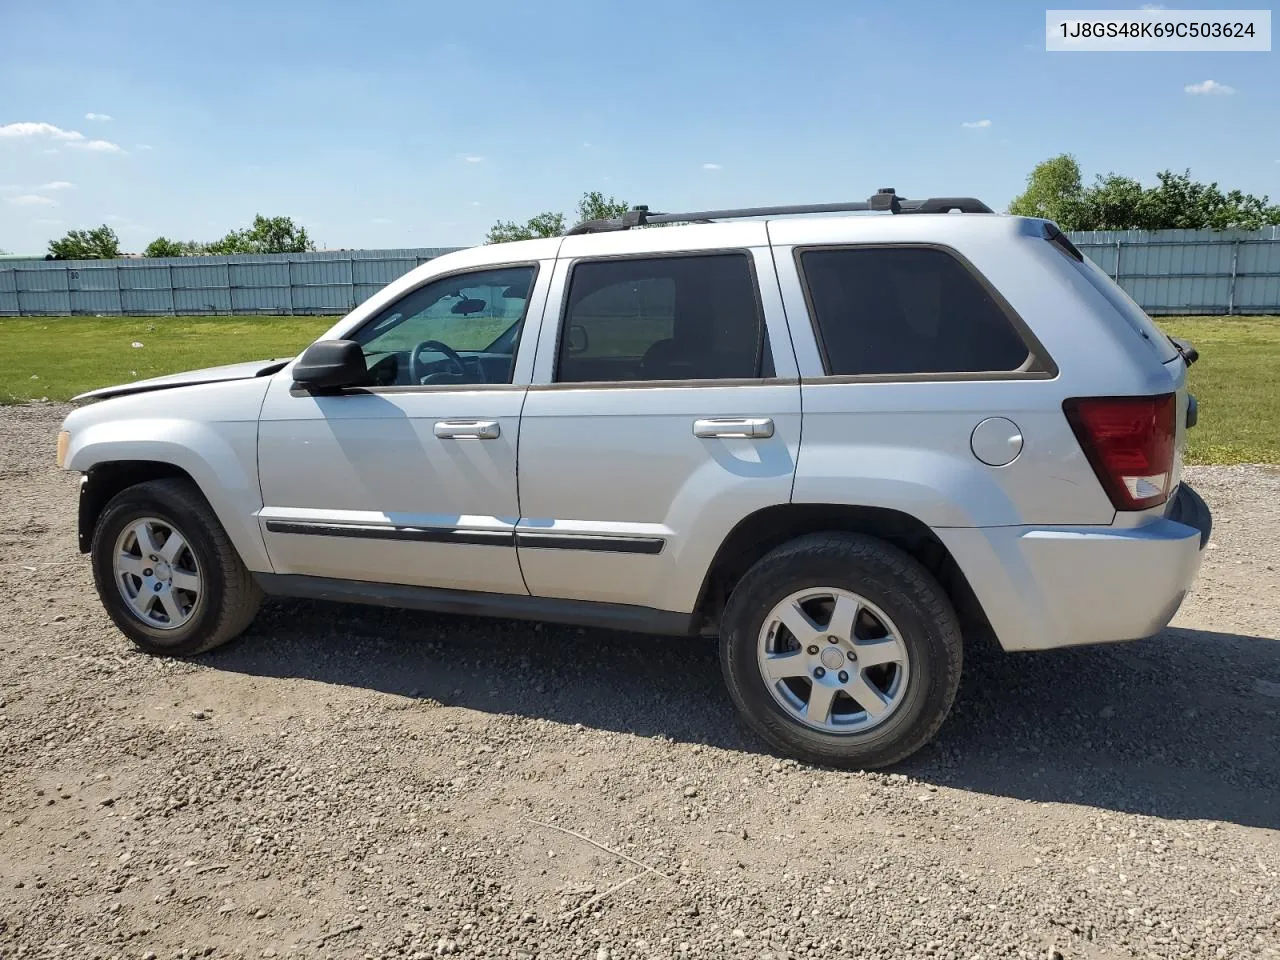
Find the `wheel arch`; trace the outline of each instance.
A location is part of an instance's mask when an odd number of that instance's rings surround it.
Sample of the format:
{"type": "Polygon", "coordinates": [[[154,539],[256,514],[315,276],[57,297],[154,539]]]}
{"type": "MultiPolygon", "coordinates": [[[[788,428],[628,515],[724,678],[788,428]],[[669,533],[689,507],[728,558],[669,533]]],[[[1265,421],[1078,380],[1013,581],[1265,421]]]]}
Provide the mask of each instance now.
{"type": "Polygon", "coordinates": [[[882,507],[814,503],[789,503],[766,507],[741,519],[721,544],[702,582],[694,617],[703,633],[715,633],[730,592],[746,571],[771,550],[795,538],[813,533],[837,531],[864,534],[889,542],[918,560],[940,583],[955,609],[966,637],[980,631],[988,634],[991,629],[983,608],[954,556],[925,522],[905,512],[882,507]]]}
{"type": "Polygon", "coordinates": [[[95,527],[107,503],[118,494],[129,488],[148,481],[168,478],[183,479],[199,491],[199,486],[189,472],[171,463],[147,460],[105,461],[88,468],[82,479],[79,496],[77,528],[78,544],[81,553],[89,553],[95,527]]]}

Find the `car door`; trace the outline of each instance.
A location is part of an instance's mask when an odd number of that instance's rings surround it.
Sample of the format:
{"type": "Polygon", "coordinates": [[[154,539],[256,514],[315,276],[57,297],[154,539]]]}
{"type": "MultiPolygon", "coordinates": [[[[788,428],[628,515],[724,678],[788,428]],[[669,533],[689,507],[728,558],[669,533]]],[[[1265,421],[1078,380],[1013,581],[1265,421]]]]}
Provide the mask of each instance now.
{"type": "Polygon", "coordinates": [[[275,573],[527,595],[513,545],[517,517],[516,460],[520,410],[531,371],[536,335],[554,260],[465,269],[428,279],[376,312],[344,338],[360,342],[370,374],[362,385],[326,393],[308,392],[293,384],[286,368],[273,382],[264,401],[259,432],[259,466],[263,503],[259,523],[275,573]]]}
{"type": "Polygon", "coordinates": [[[517,532],[518,554],[532,595],[638,605],[666,611],[691,612],[714,552],[735,525],[754,510],[789,501],[800,437],[800,394],[794,358],[763,223],[754,222],[567,237],[562,244],[521,425],[519,446],[521,517],[517,532]]]}

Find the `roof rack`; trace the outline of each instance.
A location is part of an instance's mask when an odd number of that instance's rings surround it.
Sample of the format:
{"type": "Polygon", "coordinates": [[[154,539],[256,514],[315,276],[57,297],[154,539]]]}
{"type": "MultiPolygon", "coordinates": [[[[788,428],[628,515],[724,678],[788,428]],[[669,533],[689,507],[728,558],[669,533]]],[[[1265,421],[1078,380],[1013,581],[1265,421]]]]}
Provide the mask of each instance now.
{"type": "Polygon", "coordinates": [[[620,231],[653,224],[713,222],[717,220],[757,217],[866,211],[881,211],[896,214],[923,213],[993,213],[983,201],[967,197],[939,197],[913,201],[898,196],[893,188],[882,188],[866,201],[760,207],[702,211],[686,213],[652,213],[647,206],[637,206],[619,217],[585,221],[570,229],[566,235],[574,235],[620,231]]]}

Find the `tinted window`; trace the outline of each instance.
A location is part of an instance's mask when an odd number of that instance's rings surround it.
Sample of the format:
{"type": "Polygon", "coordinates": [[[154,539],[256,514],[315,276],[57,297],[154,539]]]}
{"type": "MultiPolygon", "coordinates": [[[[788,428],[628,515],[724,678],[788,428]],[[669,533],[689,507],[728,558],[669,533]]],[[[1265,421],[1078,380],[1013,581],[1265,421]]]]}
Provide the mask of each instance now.
{"type": "Polygon", "coordinates": [[[371,319],[353,338],[362,345],[370,372],[370,383],[377,385],[436,385],[510,382],[528,297],[534,280],[534,268],[522,266],[456,275],[429,282],[409,293],[371,319]]]}
{"type": "Polygon", "coordinates": [[[763,326],[751,264],[745,254],[718,255],[583,262],[573,268],[555,378],[560,382],[684,380],[695,379],[753,378],[760,375],[763,326]]]}
{"type": "Polygon", "coordinates": [[[801,265],[829,375],[1009,371],[1019,368],[1028,358],[1028,349],[1003,310],[965,266],[942,250],[903,247],[805,251],[801,256],[801,265]]]}

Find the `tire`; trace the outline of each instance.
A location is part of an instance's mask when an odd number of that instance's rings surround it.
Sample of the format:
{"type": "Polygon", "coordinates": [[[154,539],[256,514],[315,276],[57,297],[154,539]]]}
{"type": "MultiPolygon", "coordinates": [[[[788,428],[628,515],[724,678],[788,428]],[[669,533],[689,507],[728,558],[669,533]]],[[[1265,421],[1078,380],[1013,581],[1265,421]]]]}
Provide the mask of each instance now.
{"type": "Polygon", "coordinates": [[[263,594],[235,550],[208,502],[189,481],[163,478],[129,487],[108,501],[95,526],[90,549],[95,585],[104,607],[116,626],[146,654],[189,658],[233,640],[251,623],[260,605],[263,594]],[[170,565],[160,553],[170,547],[179,552],[170,565]],[[175,530],[185,545],[169,539],[175,530]],[[146,527],[145,541],[138,529],[146,527]],[[148,554],[147,543],[157,551],[148,554]]]}
{"type": "Polygon", "coordinates": [[[950,711],[961,678],[962,639],[956,613],[939,583],[918,561],[887,542],[863,535],[834,532],[802,536],[763,556],[736,584],[723,613],[720,641],[722,671],[733,701],[750,727],[781,753],[816,764],[869,770],[898,763],[931,741],[950,711]],[[816,698],[831,706],[821,729],[816,728],[825,711],[821,701],[812,712],[820,676],[828,692],[816,698]],[[779,609],[798,627],[798,634],[780,626],[779,609]],[[856,624],[845,632],[836,624],[838,603],[845,621],[856,624]],[[825,625],[798,644],[799,636],[819,624],[825,625]],[[797,603],[808,619],[797,620],[793,612],[797,603]],[[820,619],[830,607],[830,624],[820,619]],[[851,622],[849,610],[861,610],[851,622]]]}

